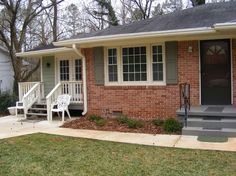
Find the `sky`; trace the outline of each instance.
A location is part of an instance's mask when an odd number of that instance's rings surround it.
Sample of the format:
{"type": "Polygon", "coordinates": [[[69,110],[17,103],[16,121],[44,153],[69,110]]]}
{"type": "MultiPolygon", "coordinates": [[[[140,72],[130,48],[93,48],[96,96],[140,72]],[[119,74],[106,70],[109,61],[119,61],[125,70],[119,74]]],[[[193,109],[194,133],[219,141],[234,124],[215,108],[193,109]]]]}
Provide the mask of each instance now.
{"type": "MultiPolygon", "coordinates": [[[[65,6],[70,5],[68,4],[74,3],[78,5],[84,2],[91,2],[94,0],[64,0],[63,4],[61,5],[65,6]]],[[[114,7],[119,7],[120,4],[120,0],[111,0],[114,7]]],[[[155,2],[159,3],[157,2],[161,3],[165,1],[166,0],[158,0],[155,2]]],[[[190,0],[182,0],[184,4],[188,4],[186,3],[190,0]]]]}

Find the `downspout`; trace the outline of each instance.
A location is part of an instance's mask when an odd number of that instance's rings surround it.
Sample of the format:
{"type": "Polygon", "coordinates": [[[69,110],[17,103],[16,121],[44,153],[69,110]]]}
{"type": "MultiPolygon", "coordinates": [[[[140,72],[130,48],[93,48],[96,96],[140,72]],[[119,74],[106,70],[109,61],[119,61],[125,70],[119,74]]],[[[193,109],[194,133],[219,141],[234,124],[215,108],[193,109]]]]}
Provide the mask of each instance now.
{"type": "Polygon", "coordinates": [[[82,57],[82,67],[83,75],[82,73],[83,87],[83,103],[84,107],[83,110],[82,115],[85,115],[87,112],[87,90],[86,75],[86,60],[85,56],[81,53],[80,49],[77,48],[75,43],[74,45],[73,43],[72,47],[75,52],[78,56],[82,57]]]}

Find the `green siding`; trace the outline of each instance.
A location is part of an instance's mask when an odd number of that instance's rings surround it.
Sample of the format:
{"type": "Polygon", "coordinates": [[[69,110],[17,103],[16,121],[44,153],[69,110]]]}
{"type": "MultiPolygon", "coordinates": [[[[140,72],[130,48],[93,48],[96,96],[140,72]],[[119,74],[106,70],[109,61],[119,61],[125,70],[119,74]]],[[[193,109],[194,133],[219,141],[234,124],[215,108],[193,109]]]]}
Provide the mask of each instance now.
{"type": "Polygon", "coordinates": [[[43,77],[44,87],[45,95],[46,97],[48,93],[54,88],[55,84],[55,63],[54,56],[46,56],[42,58],[42,67],[43,77]]]}
{"type": "Polygon", "coordinates": [[[102,47],[98,47],[94,48],[94,68],[95,84],[98,85],[104,85],[104,48],[102,47]]]}
{"type": "Polygon", "coordinates": [[[178,43],[174,41],[172,42],[166,42],[166,73],[166,80],[167,84],[177,84],[178,82],[178,73],[177,66],[178,50],[178,43]]]}

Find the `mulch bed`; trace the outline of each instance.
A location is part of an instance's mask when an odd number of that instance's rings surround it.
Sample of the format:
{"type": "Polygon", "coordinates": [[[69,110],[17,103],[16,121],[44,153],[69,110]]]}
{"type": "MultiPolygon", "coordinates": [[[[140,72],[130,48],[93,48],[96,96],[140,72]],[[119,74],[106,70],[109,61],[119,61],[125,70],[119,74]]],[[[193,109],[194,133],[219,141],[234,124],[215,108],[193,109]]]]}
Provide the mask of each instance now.
{"type": "Polygon", "coordinates": [[[144,121],[144,127],[136,129],[130,128],[127,125],[123,124],[119,124],[116,119],[109,118],[107,119],[107,123],[103,126],[97,126],[95,122],[93,121],[88,120],[86,117],[83,117],[81,118],[67,122],[60,127],[62,127],[66,128],[79,129],[98,130],[107,131],[113,131],[126,132],[139,133],[156,134],[160,134],[164,133],[164,129],[163,131],[162,127],[154,125],[152,122],[153,121],[144,121]]]}

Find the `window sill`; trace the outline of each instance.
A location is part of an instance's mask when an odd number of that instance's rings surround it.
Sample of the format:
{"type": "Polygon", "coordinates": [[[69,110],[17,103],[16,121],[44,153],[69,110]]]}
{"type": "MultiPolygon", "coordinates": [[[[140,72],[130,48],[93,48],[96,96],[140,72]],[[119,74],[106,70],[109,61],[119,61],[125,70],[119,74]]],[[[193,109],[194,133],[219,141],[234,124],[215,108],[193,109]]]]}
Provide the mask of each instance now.
{"type": "Polygon", "coordinates": [[[127,82],[117,83],[119,82],[113,83],[107,82],[106,81],[105,86],[166,86],[166,83],[164,82],[127,82]]]}

